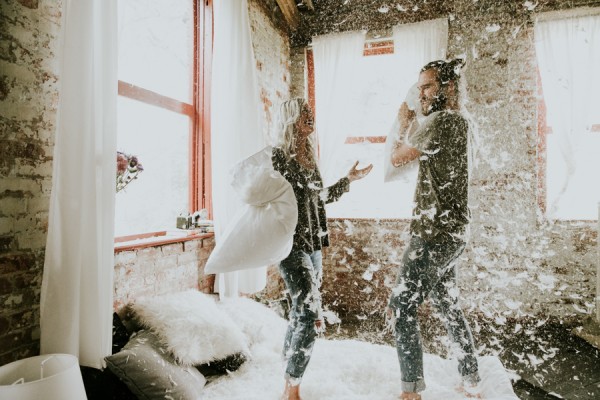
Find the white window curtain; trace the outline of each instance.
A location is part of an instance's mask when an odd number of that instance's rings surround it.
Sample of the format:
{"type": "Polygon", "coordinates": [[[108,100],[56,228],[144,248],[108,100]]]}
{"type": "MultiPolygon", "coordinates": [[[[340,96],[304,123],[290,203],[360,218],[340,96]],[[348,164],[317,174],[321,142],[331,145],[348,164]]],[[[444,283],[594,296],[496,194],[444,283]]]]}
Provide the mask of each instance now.
{"type": "Polygon", "coordinates": [[[352,93],[352,85],[356,72],[356,67],[363,53],[365,36],[365,32],[350,32],[324,35],[313,38],[312,43],[315,73],[315,97],[316,105],[315,120],[318,137],[320,157],[320,168],[325,185],[331,184],[341,177],[335,167],[338,153],[345,140],[347,134],[348,106],[352,93]]]}
{"type": "Polygon", "coordinates": [[[47,241],[41,295],[41,353],[68,353],[78,357],[81,365],[99,368],[103,367],[103,358],[111,353],[112,341],[112,308],[114,253],[113,243],[116,163],[117,35],[117,9],[115,0],[65,0],[63,6],[59,76],[59,106],[53,165],[53,177],[47,241]]]}
{"type": "Polygon", "coordinates": [[[589,131],[592,124],[600,124],[600,115],[597,95],[600,91],[600,78],[597,73],[600,68],[600,52],[597,47],[600,42],[600,13],[596,10],[595,15],[581,16],[561,16],[554,13],[542,17],[535,23],[535,45],[545,102],[547,109],[547,122],[553,133],[547,136],[548,153],[547,192],[548,215],[552,217],[581,218],[581,215],[569,215],[565,207],[568,203],[572,212],[589,208],[589,214],[594,218],[599,197],[597,172],[583,183],[579,189],[574,175],[579,173],[578,165],[587,168],[584,161],[587,157],[584,153],[593,146],[597,155],[590,157],[597,158],[598,142],[589,142],[595,139],[589,131]],[[558,160],[552,159],[552,149],[561,155],[558,160]]]}
{"type": "Polygon", "coordinates": [[[397,25],[393,29],[394,53],[398,63],[398,74],[406,77],[409,82],[407,89],[418,80],[419,72],[422,67],[428,62],[440,59],[445,59],[447,46],[448,34],[448,24],[446,19],[436,19],[417,23],[397,25]]]}
{"type": "MultiPolygon", "coordinates": [[[[214,3],[214,49],[212,71],[213,71],[211,93],[211,156],[213,208],[215,228],[215,238],[217,242],[229,222],[242,205],[232,187],[229,172],[234,164],[258,151],[266,145],[266,138],[263,132],[263,119],[259,103],[256,64],[252,43],[247,0],[219,0],[214,3]]],[[[250,293],[262,290],[266,284],[266,267],[257,269],[218,274],[215,286],[221,297],[236,297],[239,292],[250,293]]]]}
{"type": "Polygon", "coordinates": [[[363,56],[364,40],[363,35],[318,37],[313,40],[315,59],[316,113],[317,130],[321,146],[320,151],[322,169],[327,176],[325,184],[331,183],[345,174],[355,160],[359,160],[362,167],[372,162],[375,170],[365,179],[355,183],[356,189],[345,195],[343,200],[328,205],[328,215],[332,217],[407,218],[411,216],[411,205],[416,179],[416,170],[406,171],[405,179],[387,183],[383,183],[384,144],[378,143],[343,144],[346,136],[386,136],[396,118],[397,112],[409,89],[418,79],[420,68],[429,61],[446,58],[448,27],[446,18],[396,26],[393,30],[394,54],[363,56]],[[350,52],[345,60],[324,48],[325,44],[336,50],[350,52]],[[326,100],[333,103],[334,113],[324,110],[326,100]],[[320,48],[321,41],[325,53],[320,57],[316,50],[320,48]],[[378,193],[383,194],[375,199],[368,193],[378,193]],[[323,78],[319,77],[320,67],[324,69],[323,78]],[[327,71],[339,81],[326,76],[327,71]],[[323,63],[330,65],[332,70],[326,69],[323,63]],[[337,47],[329,43],[338,40],[337,47]],[[351,71],[349,65],[353,66],[358,71],[351,71]],[[335,67],[342,75],[337,77],[335,67]],[[332,144],[328,149],[327,140],[332,144]]]}

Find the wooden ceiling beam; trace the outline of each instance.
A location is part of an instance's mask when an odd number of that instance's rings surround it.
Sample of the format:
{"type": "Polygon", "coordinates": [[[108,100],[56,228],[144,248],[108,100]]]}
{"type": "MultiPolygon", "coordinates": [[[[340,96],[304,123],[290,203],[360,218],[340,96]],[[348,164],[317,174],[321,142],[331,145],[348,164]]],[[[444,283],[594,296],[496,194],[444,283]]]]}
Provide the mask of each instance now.
{"type": "Polygon", "coordinates": [[[298,26],[300,16],[296,4],[294,0],[276,0],[278,5],[281,10],[288,25],[292,30],[296,30],[298,26]]]}

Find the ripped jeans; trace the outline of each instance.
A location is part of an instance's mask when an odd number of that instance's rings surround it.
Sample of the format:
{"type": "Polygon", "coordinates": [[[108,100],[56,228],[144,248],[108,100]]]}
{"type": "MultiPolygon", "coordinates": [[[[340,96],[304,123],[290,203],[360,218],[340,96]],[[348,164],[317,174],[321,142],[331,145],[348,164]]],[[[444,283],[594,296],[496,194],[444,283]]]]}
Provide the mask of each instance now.
{"type": "Polygon", "coordinates": [[[287,258],[281,261],[279,269],[291,299],[291,306],[289,314],[289,322],[284,344],[283,353],[284,359],[287,363],[286,370],[286,378],[294,385],[299,384],[301,380],[311,356],[312,351],[317,335],[315,321],[322,318],[320,287],[322,279],[322,256],[321,251],[316,251],[310,254],[306,252],[293,250],[287,258]]]}
{"type": "Polygon", "coordinates": [[[417,316],[417,308],[429,296],[441,315],[450,337],[459,350],[458,361],[458,368],[464,383],[477,384],[480,380],[472,335],[459,304],[455,261],[465,248],[464,241],[443,234],[431,240],[426,240],[413,236],[403,256],[395,287],[392,292],[389,305],[396,317],[395,324],[396,345],[401,370],[402,390],[406,392],[422,392],[425,388],[423,369],[423,355],[417,316]]]}

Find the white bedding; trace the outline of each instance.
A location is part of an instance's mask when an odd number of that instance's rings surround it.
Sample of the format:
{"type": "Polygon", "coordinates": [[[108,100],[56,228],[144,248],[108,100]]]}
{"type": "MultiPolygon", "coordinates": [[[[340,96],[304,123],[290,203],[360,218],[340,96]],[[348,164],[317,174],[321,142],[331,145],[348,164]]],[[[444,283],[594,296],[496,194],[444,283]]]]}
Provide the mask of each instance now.
{"type": "MultiPolygon", "coordinates": [[[[395,347],[378,345],[355,340],[332,340],[318,339],[301,386],[301,394],[304,400],[397,400],[400,392],[400,373],[395,347]]],[[[270,310],[263,312],[253,306],[252,318],[246,318],[245,325],[251,321],[261,328],[263,335],[251,345],[252,359],[244,364],[240,369],[208,384],[203,391],[203,400],[277,400],[283,390],[283,366],[280,354],[286,323],[283,319],[273,317],[270,310]]],[[[456,361],[443,359],[433,355],[425,354],[425,378],[428,388],[421,394],[424,400],[443,400],[464,399],[456,390],[460,381],[456,361]]],[[[482,395],[487,400],[519,400],[513,391],[508,372],[504,368],[497,357],[479,357],[482,395]]],[[[243,311],[243,306],[237,310],[243,311]]]]}

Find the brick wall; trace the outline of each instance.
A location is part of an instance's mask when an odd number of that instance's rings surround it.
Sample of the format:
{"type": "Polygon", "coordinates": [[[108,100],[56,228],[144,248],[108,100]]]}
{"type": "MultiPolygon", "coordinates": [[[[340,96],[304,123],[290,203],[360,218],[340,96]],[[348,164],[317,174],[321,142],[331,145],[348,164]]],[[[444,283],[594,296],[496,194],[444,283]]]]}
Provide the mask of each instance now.
{"type": "Polygon", "coordinates": [[[204,275],[204,267],[214,246],[214,237],[205,239],[198,239],[177,243],[126,251],[115,252],[114,288],[113,301],[115,311],[121,314],[127,304],[139,297],[157,295],[193,289],[199,290],[206,293],[212,293],[214,284],[214,275],[204,275]]]}
{"type": "Polygon", "coordinates": [[[276,120],[278,107],[280,103],[288,98],[290,93],[290,48],[287,34],[279,23],[278,14],[274,11],[279,9],[275,6],[274,1],[268,2],[256,0],[251,0],[249,14],[253,39],[253,47],[257,65],[259,94],[262,105],[266,123],[265,134],[271,135],[276,128],[276,120]]]}
{"type": "Polygon", "coordinates": [[[51,185],[53,143],[56,118],[57,90],[56,61],[54,57],[60,24],[60,1],[44,0],[9,0],[0,2],[0,364],[39,353],[39,304],[51,185]]]}
{"type": "MultiPolygon", "coordinates": [[[[533,23],[536,12],[581,5],[594,5],[589,2],[570,2],[542,1],[532,10],[517,2],[456,0],[449,2],[398,1],[398,7],[380,8],[386,4],[349,2],[342,5],[316,4],[318,15],[306,14],[300,30],[292,35],[293,54],[299,54],[312,35],[355,29],[385,29],[396,24],[449,16],[449,56],[467,56],[466,74],[469,112],[477,126],[478,164],[472,177],[470,204],[473,216],[471,242],[459,261],[460,283],[466,311],[493,319],[552,316],[581,320],[591,311],[595,294],[596,222],[555,222],[545,220],[538,204],[537,76],[533,32],[533,23]]],[[[395,278],[398,260],[405,244],[406,221],[367,220],[342,220],[330,220],[331,246],[324,253],[324,271],[323,295],[325,306],[343,315],[359,318],[381,312],[395,278]]],[[[282,287],[275,267],[270,270],[272,281],[266,293],[267,297],[280,298],[282,287]]],[[[304,87],[304,72],[293,69],[292,87],[304,87]]]]}
{"type": "MultiPolygon", "coordinates": [[[[61,0],[4,0],[0,5],[0,365],[39,353],[39,306],[52,174],[52,159],[58,97],[56,58],[61,15],[61,0]]],[[[190,288],[211,291],[213,277],[203,275],[203,268],[210,251],[214,246],[214,239],[206,239],[118,253],[115,257],[115,308],[120,310],[124,304],[139,295],[164,293],[190,288]]],[[[286,33],[279,22],[280,14],[273,1],[250,0],[250,14],[258,73],[258,81],[268,129],[272,126],[273,107],[289,94],[290,77],[289,66],[290,51],[286,33]]]]}

